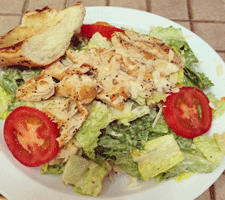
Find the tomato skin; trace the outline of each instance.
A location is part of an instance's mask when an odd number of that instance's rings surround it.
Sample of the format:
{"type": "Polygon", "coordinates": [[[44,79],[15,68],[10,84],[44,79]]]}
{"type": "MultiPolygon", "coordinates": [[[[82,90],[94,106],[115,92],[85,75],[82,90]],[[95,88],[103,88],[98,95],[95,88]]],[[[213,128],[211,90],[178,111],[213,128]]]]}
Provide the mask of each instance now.
{"type": "Polygon", "coordinates": [[[55,139],[60,136],[60,134],[56,123],[51,122],[50,118],[46,114],[39,110],[31,107],[22,106],[17,108],[6,118],[4,126],[4,138],[7,145],[9,149],[15,158],[22,164],[29,167],[33,167],[38,166],[47,162],[56,156],[59,150],[58,145],[58,141],[55,139]]]}
{"type": "Polygon", "coordinates": [[[90,38],[97,32],[99,32],[102,36],[108,38],[106,39],[111,39],[112,34],[115,32],[124,32],[124,30],[120,29],[110,25],[105,25],[102,23],[98,23],[96,24],[83,24],[81,27],[81,33],[82,35],[87,37],[90,38]],[[101,24],[103,25],[100,25],[101,24]]]}
{"type": "Polygon", "coordinates": [[[200,90],[196,88],[192,87],[182,87],[178,93],[171,93],[167,98],[163,105],[163,111],[165,119],[169,127],[179,136],[186,138],[193,138],[201,135],[207,132],[211,128],[212,120],[212,110],[209,105],[209,101],[206,95],[200,90]],[[201,117],[198,111],[199,106],[201,110],[201,117]]]}

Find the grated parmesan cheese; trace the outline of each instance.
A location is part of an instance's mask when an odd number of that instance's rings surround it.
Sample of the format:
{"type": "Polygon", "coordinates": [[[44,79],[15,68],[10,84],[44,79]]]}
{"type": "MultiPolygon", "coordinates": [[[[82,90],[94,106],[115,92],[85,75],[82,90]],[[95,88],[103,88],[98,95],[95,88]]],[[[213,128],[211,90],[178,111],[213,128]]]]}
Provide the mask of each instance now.
{"type": "Polygon", "coordinates": [[[173,60],[174,56],[174,51],[170,49],[169,52],[169,62],[171,62],[173,60]]]}
{"type": "Polygon", "coordinates": [[[217,76],[221,76],[223,73],[223,67],[224,66],[220,65],[218,66],[217,67],[217,76]]]}

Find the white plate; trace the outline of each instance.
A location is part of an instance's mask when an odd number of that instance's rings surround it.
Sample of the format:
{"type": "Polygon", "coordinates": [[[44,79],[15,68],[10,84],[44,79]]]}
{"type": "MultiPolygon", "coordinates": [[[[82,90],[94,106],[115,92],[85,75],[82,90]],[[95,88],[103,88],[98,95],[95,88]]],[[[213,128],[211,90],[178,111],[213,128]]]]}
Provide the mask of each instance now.
{"type": "MultiPolygon", "coordinates": [[[[202,61],[202,66],[198,69],[204,73],[213,81],[215,85],[210,91],[217,95],[218,98],[225,96],[225,92],[224,77],[217,77],[217,65],[225,66],[223,61],[219,56],[209,45],[196,35],[180,25],[162,17],[149,13],[130,9],[110,7],[86,7],[87,12],[84,23],[93,23],[97,21],[105,21],[120,27],[134,28],[137,32],[148,33],[151,26],[160,26],[167,27],[171,25],[177,28],[182,28],[183,34],[191,36],[187,40],[189,44],[200,61],[202,61]]],[[[40,175],[40,168],[28,168],[23,166],[13,158],[6,146],[4,141],[2,128],[4,122],[1,120],[0,141],[0,147],[2,151],[0,153],[0,192],[10,200],[41,199],[85,199],[97,199],[87,196],[81,196],[73,192],[72,187],[64,185],[61,179],[61,175],[40,175]]],[[[113,200],[117,199],[130,200],[143,199],[166,200],[170,199],[177,200],[189,200],[194,199],[200,195],[214,183],[225,169],[225,158],[220,165],[213,173],[205,174],[197,174],[190,178],[179,183],[173,180],[157,184],[153,180],[146,182],[140,182],[140,185],[130,190],[126,189],[127,182],[126,175],[117,176],[114,183],[104,183],[103,191],[98,199],[113,200]]],[[[215,132],[222,134],[225,130],[225,126],[222,125],[225,119],[225,115],[214,122],[211,129],[207,135],[211,135],[215,132]]]]}

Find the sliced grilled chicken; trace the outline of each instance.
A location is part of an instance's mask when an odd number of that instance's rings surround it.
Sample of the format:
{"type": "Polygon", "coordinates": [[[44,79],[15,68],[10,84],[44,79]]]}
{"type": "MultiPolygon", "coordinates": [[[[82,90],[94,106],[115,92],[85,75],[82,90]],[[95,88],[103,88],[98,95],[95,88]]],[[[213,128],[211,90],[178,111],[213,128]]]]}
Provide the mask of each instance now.
{"type": "Polygon", "coordinates": [[[96,80],[93,79],[86,75],[81,76],[81,75],[74,74],[70,76],[70,75],[64,77],[59,83],[57,89],[57,95],[70,98],[74,100],[76,102],[78,102],[82,104],[87,104],[93,101],[94,100],[97,94],[97,92],[99,88],[97,83],[96,80]]]}
{"type": "Polygon", "coordinates": [[[31,101],[40,101],[48,99],[54,95],[55,91],[55,83],[51,76],[46,75],[42,75],[34,78],[32,78],[19,87],[16,94],[16,98],[20,100],[31,101]]]}
{"type": "Polygon", "coordinates": [[[54,99],[52,99],[48,101],[44,101],[43,104],[38,104],[37,103],[36,108],[42,111],[50,117],[52,121],[57,123],[58,124],[58,128],[60,131],[60,137],[56,139],[59,141],[59,146],[62,147],[69,141],[80,128],[86,119],[88,115],[88,110],[83,106],[79,104],[77,104],[73,101],[67,98],[58,97],[54,99]]]}
{"type": "Polygon", "coordinates": [[[59,60],[55,62],[48,66],[41,72],[43,76],[44,75],[49,75],[59,80],[61,80],[65,77],[66,73],[66,70],[70,68],[70,66],[67,66],[63,65],[59,60]]]}

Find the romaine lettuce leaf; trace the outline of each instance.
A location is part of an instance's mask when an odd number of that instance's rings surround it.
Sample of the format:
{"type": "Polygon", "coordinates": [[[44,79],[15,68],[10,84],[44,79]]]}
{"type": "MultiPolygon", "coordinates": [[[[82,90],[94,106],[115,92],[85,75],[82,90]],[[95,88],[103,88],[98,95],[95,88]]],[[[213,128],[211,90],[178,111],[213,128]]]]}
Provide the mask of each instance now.
{"type": "Polygon", "coordinates": [[[111,110],[104,104],[100,102],[94,101],[92,106],[90,110],[89,111],[89,115],[85,122],[83,124],[81,128],[77,133],[75,137],[84,150],[87,155],[91,158],[94,159],[94,149],[97,145],[97,139],[100,134],[101,134],[100,130],[104,128],[108,125],[111,120],[111,115],[110,117],[111,110]]]}
{"type": "Polygon", "coordinates": [[[19,69],[7,68],[5,70],[0,72],[0,85],[7,93],[15,96],[16,94],[17,88],[24,83],[24,81],[20,70],[19,69]]]}
{"type": "Polygon", "coordinates": [[[170,135],[166,135],[149,141],[144,145],[144,149],[142,150],[137,149],[137,148],[132,151],[132,156],[134,161],[138,163],[138,168],[143,179],[147,181],[148,179],[152,178],[161,173],[165,172],[175,165],[183,160],[184,158],[181,151],[180,150],[178,145],[172,134],[170,135]]]}
{"type": "Polygon", "coordinates": [[[195,137],[193,140],[194,143],[198,150],[201,151],[208,161],[212,162],[216,164],[220,164],[220,163],[223,159],[223,153],[221,151],[219,146],[213,138],[208,137],[204,135],[200,135],[202,136],[195,137]]]}
{"type": "Polygon", "coordinates": [[[4,120],[5,119],[6,119],[9,114],[16,108],[19,106],[23,105],[23,102],[21,101],[16,100],[15,96],[11,94],[8,94],[2,87],[0,90],[0,119],[4,120]]]}
{"type": "Polygon", "coordinates": [[[7,93],[6,92],[4,89],[0,89],[0,119],[6,119],[6,117],[10,114],[11,110],[10,112],[10,107],[13,103],[15,99],[16,98],[12,95],[7,93]]]}
{"type": "Polygon", "coordinates": [[[93,48],[102,48],[109,49],[112,45],[111,46],[111,42],[107,41],[107,38],[103,37],[99,32],[96,32],[89,41],[87,46],[83,48],[83,49],[87,50],[93,48]]]}
{"type": "Polygon", "coordinates": [[[94,159],[95,155],[94,152],[94,148],[97,147],[98,136],[102,133],[101,132],[100,130],[104,128],[111,122],[115,120],[117,120],[119,124],[124,124],[128,126],[130,121],[134,120],[150,112],[150,110],[148,106],[139,106],[134,104],[136,103],[128,101],[124,103],[124,107],[123,111],[121,111],[105,104],[95,101],[92,106],[92,107],[89,111],[89,116],[75,136],[78,141],[82,147],[84,149],[85,153],[89,158],[94,159]]]}
{"type": "Polygon", "coordinates": [[[213,107],[212,115],[213,117],[213,121],[214,120],[220,117],[225,111],[225,102],[218,99],[217,100],[216,96],[212,93],[211,92],[207,94],[207,96],[209,100],[213,105],[214,106],[215,106],[215,110],[213,107]]]}
{"type": "Polygon", "coordinates": [[[110,123],[106,128],[101,131],[103,133],[99,137],[98,147],[95,150],[96,155],[100,156],[104,159],[110,160],[121,167],[125,171],[132,176],[137,178],[142,179],[141,175],[139,172],[137,163],[133,161],[132,156],[132,152],[133,148],[143,149],[144,147],[143,143],[155,138],[162,136],[169,133],[168,130],[168,126],[162,115],[154,128],[152,126],[156,116],[157,116],[157,112],[156,108],[150,110],[150,113],[131,122],[129,126],[128,126],[114,122],[110,123]]]}
{"type": "Polygon", "coordinates": [[[179,176],[185,173],[191,173],[189,172],[196,173],[209,173],[213,171],[217,166],[215,163],[208,161],[205,157],[193,154],[188,152],[182,151],[182,155],[184,156],[184,160],[181,162],[180,162],[174,166],[170,169],[163,173],[162,173],[155,177],[156,181],[159,182],[163,180],[167,180],[171,178],[179,176]]]}
{"type": "Polygon", "coordinates": [[[47,163],[40,165],[41,170],[41,174],[53,174],[55,175],[63,173],[63,172],[65,168],[65,162],[61,162],[63,163],[52,165],[48,165],[48,163],[47,163]]]}
{"type": "Polygon", "coordinates": [[[210,87],[214,85],[212,82],[204,73],[196,72],[194,68],[190,65],[186,65],[184,69],[184,75],[185,75],[183,83],[184,86],[190,86],[198,88],[202,90],[210,87]]]}
{"type": "Polygon", "coordinates": [[[5,90],[7,93],[15,96],[17,91],[17,88],[25,82],[31,78],[35,77],[39,75],[40,75],[41,70],[33,70],[29,69],[24,70],[20,70],[16,68],[5,68],[4,71],[0,71],[0,86],[5,89],[5,90]]]}
{"type": "Polygon", "coordinates": [[[194,175],[196,173],[190,172],[185,173],[187,172],[185,172],[181,174],[180,175],[173,178],[175,180],[178,182],[180,182],[185,179],[187,179],[194,175]]]}
{"type": "Polygon", "coordinates": [[[109,171],[105,168],[100,166],[94,162],[90,160],[88,160],[78,155],[74,155],[69,158],[69,159],[65,166],[65,168],[63,174],[63,181],[65,184],[69,184],[73,186],[75,192],[83,195],[98,196],[101,191],[102,187],[102,182],[105,176],[108,172],[109,171]]]}
{"type": "Polygon", "coordinates": [[[219,145],[220,149],[224,156],[225,154],[225,132],[221,135],[217,134],[219,133],[214,133],[213,138],[214,136],[214,139],[217,143],[219,145]]]}
{"type": "Polygon", "coordinates": [[[0,119],[6,119],[6,118],[14,109],[23,104],[23,101],[20,101],[16,100],[16,96],[17,88],[24,83],[27,79],[38,75],[40,71],[33,71],[29,70],[25,71],[24,69],[23,73],[21,70],[12,68],[7,68],[3,71],[0,71],[0,88],[1,86],[0,93],[0,119]]]}
{"type": "MultiPolygon", "coordinates": [[[[102,130],[102,134],[98,143],[98,147],[95,150],[96,155],[99,160],[108,160],[114,162],[114,164],[118,165],[125,171],[132,176],[141,179],[141,176],[138,170],[138,168],[137,163],[133,161],[131,154],[133,145],[129,145],[128,143],[132,143],[128,135],[127,138],[128,138],[127,142],[124,142],[118,139],[118,137],[122,137],[123,134],[118,134],[112,130],[109,130],[107,126],[107,131],[106,129],[102,130]]],[[[134,143],[136,144],[136,142],[132,142],[134,143]]]]}

